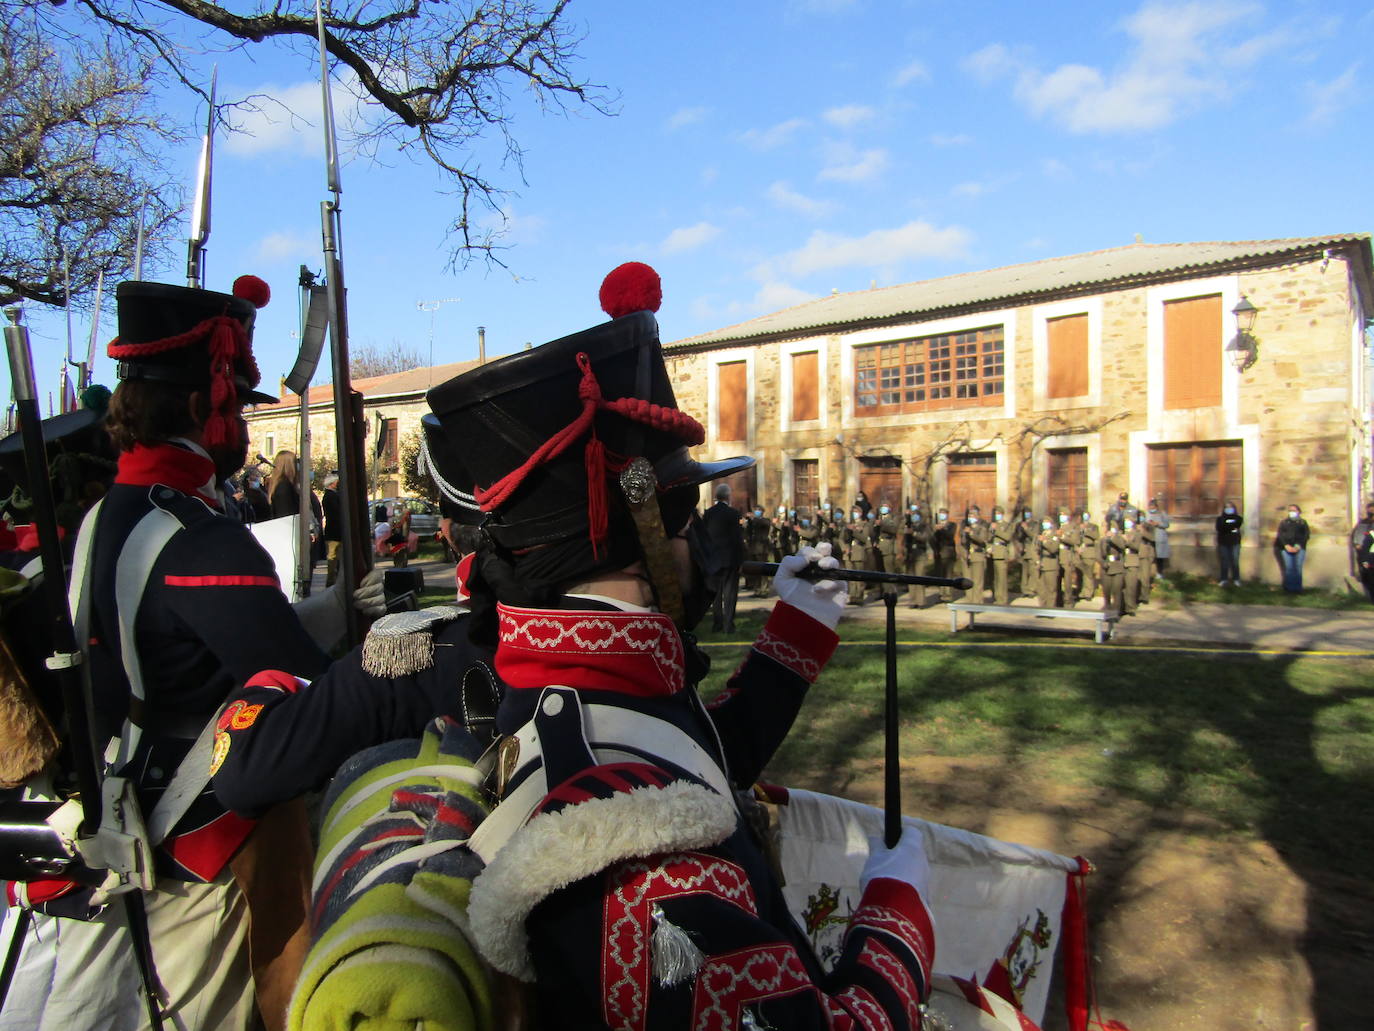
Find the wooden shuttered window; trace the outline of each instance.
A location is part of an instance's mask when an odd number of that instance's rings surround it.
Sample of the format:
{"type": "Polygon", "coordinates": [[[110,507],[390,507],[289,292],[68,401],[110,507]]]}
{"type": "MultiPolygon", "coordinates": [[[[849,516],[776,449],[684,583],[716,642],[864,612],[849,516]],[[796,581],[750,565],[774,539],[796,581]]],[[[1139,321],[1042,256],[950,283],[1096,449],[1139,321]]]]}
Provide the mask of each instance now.
{"type": "Polygon", "coordinates": [[[718,439],[722,441],[747,441],[747,421],[748,411],[746,362],[736,361],[718,365],[718,439]]]}
{"type": "Polygon", "coordinates": [[[797,459],[792,462],[791,504],[802,514],[812,518],[819,506],[819,478],[818,473],[819,461],[815,459],[797,459]]]}
{"type": "Polygon", "coordinates": [[[860,459],[860,487],[875,510],[885,503],[895,511],[900,510],[902,495],[902,465],[900,457],[865,457],[860,459]]]}
{"type": "Polygon", "coordinates": [[[947,487],[948,509],[952,517],[962,520],[971,506],[978,505],[985,519],[990,518],[992,508],[996,503],[996,480],[997,474],[996,455],[991,453],[958,453],[949,456],[949,466],[947,472],[947,487]]]}
{"type": "Polygon", "coordinates": [[[791,354],[791,373],[792,395],[791,420],[795,422],[811,420],[816,420],[819,416],[818,375],[818,352],[807,352],[791,354]]]}
{"type": "Polygon", "coordinates": [[[1046,320],[1048,369],[1046,397],[1054,399],[1085,397],[1089,391],[1088,346],[1088,314],[1075,314],[1046,320]]]}
{"type": "Polygon", "coordinates": [[[1086,447],[1065,449],[1052,449],[1047,452],[1047,487],[1048,513],[1053,514],[1063,510],[1072,514],[1087,508],[1088,496],[1087,455],[1086,447]]]}
{"type": "Polygon", "coordinates": [[[1240,502],[1243,498],[1243,446],[1237,442],[1167,444],[1149,447],[1150,496],[1161,496],[1166,511],[1173,517],[1198,518],[1216,517],[1226,499],[1233,498],[1240,502]]]}
{"type": "Polygon", "coordinates": [[[1164,409],[1175,409],[1216,406],[1221,404],[1222,354],[1222,302],[1220,294],[1164,302],[1164,409]]]}

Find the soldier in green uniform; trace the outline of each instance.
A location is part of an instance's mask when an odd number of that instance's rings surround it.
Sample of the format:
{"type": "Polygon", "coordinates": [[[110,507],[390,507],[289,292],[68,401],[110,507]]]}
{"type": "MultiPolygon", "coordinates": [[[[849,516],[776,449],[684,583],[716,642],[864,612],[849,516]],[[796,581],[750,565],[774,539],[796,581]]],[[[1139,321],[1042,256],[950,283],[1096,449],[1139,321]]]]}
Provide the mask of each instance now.
{"type": "Polygon", "coordinates": [[[1061,607],[1073,608],[1078,599],[1077,591],[1082,578],[1082,570],[1079,553],[1082,542],[1081,531],[1077,524],[1071,523],[1069,512],[1061,510],[1058,516],[1058,533],[1061,547],[1060,556],[1060,585],[1058,602],[1061,607]]]}
{"type": "MultiPolygon", "coordinates": [[[[845,528],[844,539],[846,550],[846,564],[848,568],[861,569],[869,569],[869,551],[870,527],[861,510],[857,506],[850,512],[850,519],[845,528]]],[[[857,581],[851,581],[849,585],[849,605],[864,605],[865,584],[857,581]]]]}
{"type": "Polygon", "coordinates": [[[1143,545],[1141,531],[1132,518],[1126,517],[1122,524],[1122,538],[1125,548],[1123,560],[1124,574],[1122,612],[1127,615],[1135,615],[1137,610],[1143,563],[1143,545]]]}
{"type": "MultiPolygon", "coordinates": [[[[897,537],[899,530],[899,522],[888,504],[884,503],[878,507],[878,515],[874,528],[876,543],[877,568],[886,572],[896,572],[898,568],[897,549],[897,537]]],[[[899,592],[897,584],[883,584],[881,593],[895,595],[899,592]]]]}
{"type": "Polygon", "coordinates": [[[1120,524],[1108,519],[1105,532],[1098,541],[1098,555],[1102,571],[1103,611],[1113,616],[1120,616],[1123,609],[1124,563],[1126,548],[1120,524]]]}
{"type": "Polygon", "coordinates": [[[982,521],[980,506],[974,505],[969,508],[960,535],[960,542],[965,561],[966,576],[972,581],[972,601],[981,604],[985,599],[987,551],[992,535],[989,526],[982,521]]]}
{"type": "Polygon", "coordinates": [[[842,553],[841,533],[842,529],[841,522],[829,501],[824,501],[817,519],[820,529],[820,537],[823,542],[831,544],[833,554],[838,558],[842,553]]]}
{"type": "MultiPolygon", "coordinates": [[[[926,575],[929,568],[932,527],[925,517],[919,505],[912,503],[905,517],[903,535],[903,571],[910,575],[926,575]]],[[[925,586],[912,584],[908,592],[908,606],[912,608],[923,608],[925,603],[925,586]]]]}
{"type": "Polygon", "coordinates": [[[1013,551],[1013,541],[1014,525],[1006,521],[1002,508],[998,505],[992,511],[991,539],[988,545],[988,558],[992,565],[993,599],[995,605],[1009,605],[1008,567],[1013,551]]]}
{"type": "MultiPolygon", "coordinates": [[[[932,532],[932,544],[934,563],[934,575],[938,577],[955,577],[958,527],[956,523],[950,519],[947,509],[941,508],[935,525],[932,532]]],[[[961,592],[957,597],[950,587],[940,587],[940,597],[942,601],[948,602],[962,596],[961,592]]]]}
{"type": "Polygon", "coordinates": [[[1038,604],[1043,608],[1055,607],[1059,578],[1059,566],[1060,542],[1053,523],[1048,517],[1041,521],[1040,531],[1035,540],[1037,559],[1037,572],[1039,580],[1038,604]]]}
{"type": "Polygon", "coordinates": [[[1013,541],[1020,572],[1018,589],[1020,597],[1029,597],[1036,596],[1038,592],[1038,552],[1036,542],[1040,526],[1029,507],[1021,511],[1021,519],[1017,521],[1013,535],[1013,541]]]}
{"type": "MultiPolygon", "coordinates": [[[[770,537],[771,525],[761,506],[756,506],[746,521],[746,551],[749,561],[768,562],[770,557],[770,537]]],[[[755,596],[766,596],[770,589],[771,578],[759,576],[746,577],[746,589],[751,590],[755,596]]]]}
{"type": "Polygon", "coordinates": [[[1076,597],[1080,600],[1091,600],[1097,592],[1101,564],[1098,543],[1101,534],[1098,526],[1092,520],[1089,511],[1085,508],[1079,512],[1077,525],[1081,540],[1079,548],[1079,558],[1081,569],[1079,582],[1076,586],[1076,597]]]}
{"type": "Polygon", "coordinates": [[[1139,533],[1141,562],[1139,572],[1139,582],[1137,590],[1137,601],[1142,604],[1148,604],[1155,576],[1156,565],[1155,527],[1150,523],[1145,512],[1139,512],[1135,529],[1139,533]]]}

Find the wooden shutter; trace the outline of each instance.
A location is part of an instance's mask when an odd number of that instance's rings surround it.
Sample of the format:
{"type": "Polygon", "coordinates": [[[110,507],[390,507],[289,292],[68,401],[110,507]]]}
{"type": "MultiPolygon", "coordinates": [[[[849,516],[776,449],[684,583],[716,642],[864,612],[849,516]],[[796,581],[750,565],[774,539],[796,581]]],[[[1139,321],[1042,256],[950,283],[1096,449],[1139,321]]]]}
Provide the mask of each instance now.
{"type": "Polygon", "coordinates": [[[791,355],[792,398],[791,421],[814,420],[818,418],[819,409],[818,388],[818,352],[806,352],[791,355]]]}
{"type": "Polygon", "coordinates": [[[718,365],[718,439],[722,441],[747,441],[747,386],[746,365],[745,361],[737,361],[718,365]]]}
{"type": "Polygon", "coordinates": [[[818,483],[818,472],[819,462],[815,459],[798,459],[792,461],[792,481],[791,500],[792,506],[805,514],[812,515],[819,506],[818,483]]]}
{"type": "Polygon", "coordinates": [[[947,481],[948,510],[955,519],[963,518],[969,508],[975,504],[979,506],[985,518],[990,518],[991,510],[996,503],[996,455],[989,453],[952,454],[948,468],[947,481]]]}
{"type": "Polygon", "coordinates": [[[1219,514],[1226,498],[1242,499],[1244,495],[1243,472],[1243,445],[1239,442],[1150,446],[1149,450],[1150,495],[1162,497],[1166,511],[1177,517],[1203,518],[1219,514]]]}
{"type": "Polygon", "coordinates": [[[1062,509],[1072,513],[1080,511],[1087,506],[1087,448],[1054,449],[1048,452],[1047,475],[1047,490],[1048,514],[1054,514],[1062,509]]]}
{"type": "Polygon", "coordinates": [[[1047,354],[1048,368],[1046,397],[1051,398],[1075,398],[1087,395],[1089,388],[1088,359],[1088,315],[1076,314],[1047,320],[1047,354]]]}
{"type": "Polygon", "coordinates": [[[894,457],[860,458],[860,488],[876,510],[881,504],[887,503],[895,512],[900,509],[902,497],[902,474],[901,459],[894,457]]]}
{"type": "Polygon", "coordinates": [[[1220,294],[1164,302],[1164,409],[1216,406],[1221,403],[1222,343],[1222,307],[1220,294]]]}

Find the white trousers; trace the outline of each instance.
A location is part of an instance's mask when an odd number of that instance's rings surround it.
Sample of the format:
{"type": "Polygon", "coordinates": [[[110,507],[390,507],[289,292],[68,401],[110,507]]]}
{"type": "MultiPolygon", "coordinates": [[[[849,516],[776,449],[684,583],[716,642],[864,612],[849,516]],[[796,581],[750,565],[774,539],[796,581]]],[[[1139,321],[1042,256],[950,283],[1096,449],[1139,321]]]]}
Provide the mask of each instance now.
{"type": "MultiPolygon", "coordinates": [[[[0,1018],[0,1031],[148,1031],[150,1026],[122,899],[114,901],[95,921],[85,922],[34,914],[0,1018]]],[[[248,908],[239,888],[228,869],[216,882],[205,885],[161,879],[145,900],[156,977],[164,1005],[164,1026],[170,1031],[247,1031],[258,1026],[247,944],[248,908]]]]}

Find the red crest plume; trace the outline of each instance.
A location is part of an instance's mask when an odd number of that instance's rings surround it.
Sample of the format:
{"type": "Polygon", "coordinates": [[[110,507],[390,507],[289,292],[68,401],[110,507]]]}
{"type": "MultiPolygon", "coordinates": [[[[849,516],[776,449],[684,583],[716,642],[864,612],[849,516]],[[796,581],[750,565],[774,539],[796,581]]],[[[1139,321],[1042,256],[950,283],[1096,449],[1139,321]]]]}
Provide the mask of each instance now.
{"type": "Polygon", "coordinates": [[[627,262],[612,270],[604,279],[599,292],[600,303],[603,310],[614,319],[639,311],[658,312],[662,299],[661,281],[657,272],[649,265],[639,262],[627,262]]]}
{"type": "Polygon", "coordinates": [[[248,301],[259,309],[265,307],[270,302],[271,292],[269,285],[259,277],[252,275],[244,275],[237,278],[233,285],[232,292],[234,296],[248,301]]]}

